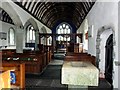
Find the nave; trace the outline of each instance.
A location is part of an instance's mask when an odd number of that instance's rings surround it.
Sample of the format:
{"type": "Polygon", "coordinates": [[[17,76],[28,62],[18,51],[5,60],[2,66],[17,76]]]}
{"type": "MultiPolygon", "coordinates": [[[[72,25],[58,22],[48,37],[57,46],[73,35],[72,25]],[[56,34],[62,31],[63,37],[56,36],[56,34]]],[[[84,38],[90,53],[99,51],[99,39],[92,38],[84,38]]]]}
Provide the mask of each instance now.
{"type": "MultiPolygon", "coordinates": [[[[56,52],[58,53],[55,53],[53,60],[51,61],[43,71],[42,73],[32,74],[26,74],[26,89],[31,89],[29,90],[33,89],[33,90],[35,89],[50,90],[48,89],[53,90],[68,90],[68,85],[65,85],[61,84],[61,72],[62,66],[64,62],[64,57],[65,53],[60,51],[56,52]]],[[[104,79],[100,79],[99,86],[97,87],[89,87],[89,89],[87,90],[102,90],[100,89],[107,90],[112,90],[110,84],[104,79]]],[[[74,89],[76,90],[75,87],[74,89]]],[[[84,90],[83,88],[82,90],[84,90]]]]}
{"type": "Polygon", "coordinates": [[[41,90],[41,89],[46,90],[50,90],[48,89],[54,90],[58,90],[60,89],[67,90],[67,85],[62,85],[61,82],[61,71],[62,65],[64,61],[63,62],[64,55],[63,57],[64,53],[56,53],[54,56],[54,58],[47,66],[43,71],[43,72],[35,74],[27,74],[26,77],[26,88],[29,89],[27,88],[31,89],[34,88],[32,89],[37,89],[37,88],[41,90]]]}
{"type": "Polygon", "coordinates": [[[0,21],[0,73],[0,83],[1,81],[0,89],[5,88],[18,88],[25,89],[23,88],[31,89],[38,88],[51,89],[55,88],[56,89],[62,88],[63,89],[71,89],[70,86],[72,85],[77,88],[77,85],[81,87],[81,86],[86,87],[89,89],[107,89],[105,88],[111,89],[120,90],[119,82],[120,64],[120,57],[119,53],[120,47],[120,37],[119,22],[118,24],[120,14],[118,14],[119,10],[120,3],[114,1],[120,1],[118,0],[111,0],[111,2],[106,2],[106,0],[101,0],[104,2],[100,2],[100,0],[83,0],[79,0],[79,3],[75,0],[71,2],[67,2],[64,0],[60,0],[63,2],[58,2],[58,0],[55,0],[55,2],[51,2],[51,0],[28,0],[28,2],[25,0],[4,0],[0,2],[1,6],[0,7],[1,12],[0,21]]]}

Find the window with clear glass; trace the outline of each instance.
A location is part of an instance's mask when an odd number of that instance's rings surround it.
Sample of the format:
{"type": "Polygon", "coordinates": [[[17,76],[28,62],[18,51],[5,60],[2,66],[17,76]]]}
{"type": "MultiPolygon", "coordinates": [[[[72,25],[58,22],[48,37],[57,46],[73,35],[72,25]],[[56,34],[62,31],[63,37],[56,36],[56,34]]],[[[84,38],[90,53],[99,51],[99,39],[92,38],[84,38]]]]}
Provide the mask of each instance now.
{"type": "MultiPolygon", "coordinates": [[[[62,24],[58,25],[57,30],[57,34],[70,34],[71,32],[71,26],[67,23],[60,23],[62,24]]],[[[64,37],[60,35],[60,36],[57,37],[57,40],[60,41],[70,41],[70,37],[69,36],[65,37],[64,37]]]]}
{"type": "Polygon", "coordinates": [[[9,45],[15,45],[15,32],[13,28],[10,28],[8,32],[8,41],[9,45]]]}
{"type": "Polygon", "coordinates": [[[27,29],[27,43],[35,43],[35,30],[33,26],[31,25],[29,25],[27,29]]]}

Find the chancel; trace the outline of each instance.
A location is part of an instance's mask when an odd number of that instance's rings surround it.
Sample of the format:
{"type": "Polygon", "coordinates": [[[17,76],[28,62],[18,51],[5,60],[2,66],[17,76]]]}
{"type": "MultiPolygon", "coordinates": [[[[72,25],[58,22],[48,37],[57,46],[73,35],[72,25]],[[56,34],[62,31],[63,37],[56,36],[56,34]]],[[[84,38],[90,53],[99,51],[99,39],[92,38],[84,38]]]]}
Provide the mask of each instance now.
{"type": "Polygon", "coordinates": [[[60,90],[58,89],[69,90],[120,90],[119,79],[120,67],[120,52],[119,54],[120,46],[120,29],[119,31],[120,25],[119,23],[120,19],[119,11],[120,5],[119,0],[70,0],[72,1],[66,0],[19,0],[0,0],[0,13],[1,11],[0,20],[0,89],[28,89],[33,90],[37,89],[42,90],[60,90]]]}

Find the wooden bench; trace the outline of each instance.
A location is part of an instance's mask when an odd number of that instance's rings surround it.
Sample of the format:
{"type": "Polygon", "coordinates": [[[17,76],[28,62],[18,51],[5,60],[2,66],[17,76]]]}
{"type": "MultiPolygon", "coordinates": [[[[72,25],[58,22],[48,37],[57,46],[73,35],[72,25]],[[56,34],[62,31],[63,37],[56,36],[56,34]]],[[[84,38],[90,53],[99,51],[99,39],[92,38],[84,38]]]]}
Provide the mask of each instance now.
{"type": "Polygon", "coordinates": [[[6,62],[13,63],[18,63],[16,62],[21,63],[25,63],[25,72],[28,73],[40,73],[48,64],[51,60],[51,56],[52,54],[51,50],[50,50],[46,52],[34,51],[27,50],[25,51],[24,49],[24,53],[19,53],[13,52],[16,50],[12,51],[8,50],[7,52],[7,50],[3,50],[2,55],[2,61],[8,63],[6,62]]]}
{"type": "Polygon", "coordinates": [[[90,54],[86,53],[76,53],[72,52],[68,52],[64,55],[69,56],[81,56],[85,55],[83,56],[87,55],[92,56],[90,54]]]}
{"type": "Polygon", "coordinates": [[[2,90],[4,88],[11,88],[10,81],[10,70],[9,70],[7,71],[6,71],[0,74],[0,83],[1,81],[0,90],[2,90]]]}
{"type": "MultiPolygon", "coordinates": [[[[21,88],[25,88],[25,64],[24,63],[18,64],[20,63],[2,63],[2,67],[0,67],[0,69],[2,72],[9,71],[7,70],[12,71],[14,72],[16,77],[16,81],[14,85],[13,83],[14,86],[21,88]]],[[[5,80],[5,77],[4,78],[5,80]]]]}
{"type": "Polygon", "coordinates": [[[41,57],[43,56],[39,55],[41,56],[31,55],[27,54],[29,55],[23,54],[17,54],[15,55],[9,58],[11,59],[9,60],[8,61],[9,56],[8,58],[7,56],[2,58],[3,59],[2,62],[7,63],[12,63],[10,64],[15,63],[25,63],[25,72],[28,73],[38,73],[42,71],[42,62],[41,57]]]}
{"type": "Polygon", "coordinates": [[[83,53],[76,53],[78,54],[74,53],[68,53],[70,54],[66,54],[65,59],[67,61],[90,61],[93,65],[97,65],[95,63],[95,57],[90,55],[91,54],[83,53]]]}

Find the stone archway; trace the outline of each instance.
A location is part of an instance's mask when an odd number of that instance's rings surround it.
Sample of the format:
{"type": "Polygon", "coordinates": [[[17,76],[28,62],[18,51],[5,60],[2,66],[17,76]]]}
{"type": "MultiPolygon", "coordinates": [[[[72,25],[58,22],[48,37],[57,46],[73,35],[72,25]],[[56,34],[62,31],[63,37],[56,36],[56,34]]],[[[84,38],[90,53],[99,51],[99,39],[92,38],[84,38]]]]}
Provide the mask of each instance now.
{"type": "Polygon", "coordinates": [[[37,24],[34,19],[30,18],[31,19],[28,19],[24,25],[24,29],[25,28],[30,24],[32,24],[35,30],[39,31],[37,24]]]}
{"type": "MultiPolygon", "coordinates": [[[[41,40],[41,44],[46,45],[47,42],[45,41],[47,41],[46,38],[47,37],[42,37],[41,40]]],[[[47,31],[45,27],[43,25],[41,28],[41,32],[43,33],[47,33],[47,31]]]]}
{"type": "MultiPolygon", "coordinates": [[[[103,26],[102,28],[98,29],[96,41],[96,64],[99,69],[100,56],[101,51],[100,53],[101,38],[100,37],[104,31],[108,30],[112,30],[113,38],[113,48],[115,45],[115,32],[113,28],[114,27],[108,26],[103,26]]],[[[114,47],[113,49],[113,59],[114,57],[114,47]]]]}
{"type": "MultiPolygon", "coordinates": [[[[38,26],[36,22],[33,18],[29,18],[31,19],[28,19],[24,26],[24,30],[25,28],[24,33],[24,34],[26,34],[26,30],[29,25],[32,25],[34,27],[35,31],[35,38],[36,36],[35,43],[35,50],[39,50],[38,49],[37,45],[39,44],[39,30],[38,26]]],[[[24,37],[24,42],[25,44],[25,42],[26,41],[24,37]]],[[[25,36],[27,35],[25,35],[23,35],[25,36]]],[[[25,46],[26,45],[24,45],[24,46],[25,46]]]]}
{"type": "Polygon", "coordinates": [[[47,33],[46,28],[43,26],[42,25],[41,30],[43,33],[47,33]]]}
{"type": "Polygon", "coordinates": [[[2,4],[2,9],[6,11],[13,21],[17,28],[22,28],[23,30],[23,24],[19,16],[12,6],[9,4],[12,2],[7,2],[3,1],[2,4]]]}
{"type": "Polygon", "coordinates": [[[19,15],[12,5],[13,2],[12,1],[8,2],[3,0],[4,1],[1,0],[0,3],[1,1],[1,6],[0,6],[6,13],[7,11],[7,13],[11,18],[13,21],[15,25],[15,32],[16,36],[15,34],[16,42],[15,46],[16,44],[16,53],[23,53],[23,41],[22,43],[23,39],[23,35],[22,37],[23,33],[23,24],[21,19],[19,15]]]}

